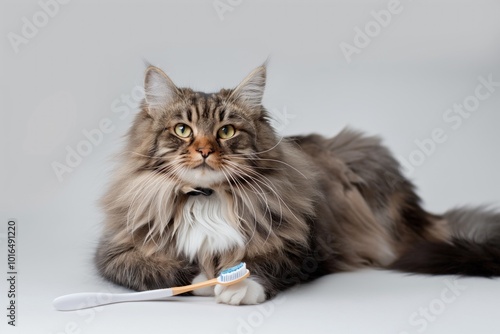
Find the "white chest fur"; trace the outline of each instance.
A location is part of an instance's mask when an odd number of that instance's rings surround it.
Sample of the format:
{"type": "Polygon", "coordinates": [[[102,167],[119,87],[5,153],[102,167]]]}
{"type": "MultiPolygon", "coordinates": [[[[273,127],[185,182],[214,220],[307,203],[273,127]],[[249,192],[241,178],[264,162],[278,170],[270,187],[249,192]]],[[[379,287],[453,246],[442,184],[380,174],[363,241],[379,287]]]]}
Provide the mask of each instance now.
{"type": "Polygon", "coordinates": [[[240,247],[244,246],[244,238],[238,230],[235,223],[231,221],[233,215],[228,202],[223,200],[216,192],[210,196],[204,196],[202,195],[189,197],[180,215],[178,216],[176,238],[177,250],[192,260],[201,255],[212,255],[229,250],[235,247],[240,247]]]}

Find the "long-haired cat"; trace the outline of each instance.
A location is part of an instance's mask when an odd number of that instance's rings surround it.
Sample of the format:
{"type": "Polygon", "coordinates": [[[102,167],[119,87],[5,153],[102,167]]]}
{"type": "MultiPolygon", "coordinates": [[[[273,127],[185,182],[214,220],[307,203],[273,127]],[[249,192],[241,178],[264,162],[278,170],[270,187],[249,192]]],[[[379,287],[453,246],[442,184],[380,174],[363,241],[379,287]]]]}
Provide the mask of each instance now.
{"type": "Polygon", "coordinates": [[[428,213],[421,206],[413,186],[401,173],[399,164],[377,138],[346,129],[332,139],[316,135],[280,138],[270,125],[269,115],[261,103],[266,79],[266,66],[257,67],[235,88],[208,94],[178,87],[158,68],[150,66],[145,74],[145,99],[128,134],[128,141],[103,202],[106,215],[105,227],[96,256],[97,268],[106,279],[135,290],[154,289],[182,285],[216,276],[223,269],[244,261],[252,273],[250,278],[236,285],[203,290],[194,293],[215,296],[218,302],[233,304],[253,304],[262,302],[288,287],[326,274],[366,267],[385,268],[416,273],[500,276],[500,214],[482,209],[457,209],[440,216],[428,213]]]}

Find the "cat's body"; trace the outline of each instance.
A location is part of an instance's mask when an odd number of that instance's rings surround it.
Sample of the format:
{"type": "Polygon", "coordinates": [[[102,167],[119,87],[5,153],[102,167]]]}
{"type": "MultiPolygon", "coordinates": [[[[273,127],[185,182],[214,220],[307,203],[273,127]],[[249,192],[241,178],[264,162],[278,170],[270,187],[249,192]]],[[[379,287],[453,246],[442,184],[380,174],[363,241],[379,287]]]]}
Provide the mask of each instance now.
{"type": "Polygon", "coordinates": [[[436,274],[459,274],[485,276],[500,275],[500,215],[486,211],[456,210],[442,216],[430,214],[423,210],[411,183],[404,178],[396,161],[378,139],[346,129],[331,140],[317,135],[283,138],[275,136],[261,102],[265,81],[265,67],[260,67],[250,74],[237,88],[210,95],[177,88],[162,71],[149,67],[145,81],[146,98],[130,132],[128,144],[111,186],[103,201],[107,216],[105,231],[96,256],[97,265],[102,275],[114,282],[138,290],[153,289],[185,284],[216,276],[223,269],[244,260],[252,274],[250,279],[233,286],[200,293],[215,294],[218,301],[233,304],[257,304],[290,286],[325,274],[367,267],[389,268],[406,271],[436,274]]]}

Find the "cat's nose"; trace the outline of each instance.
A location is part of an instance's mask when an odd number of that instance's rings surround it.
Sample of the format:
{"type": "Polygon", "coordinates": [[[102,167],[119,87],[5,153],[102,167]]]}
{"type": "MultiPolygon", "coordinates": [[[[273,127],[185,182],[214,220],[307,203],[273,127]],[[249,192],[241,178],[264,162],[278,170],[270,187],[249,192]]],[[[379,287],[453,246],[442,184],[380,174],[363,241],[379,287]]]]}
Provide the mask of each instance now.
{"type": "Polygon", "coordinates": [[[205,160],[212,152],[213,154],[213,149],[210,147],[204,147],[202,148],[198,148],[197,150],[202,156],[205,160]]]}

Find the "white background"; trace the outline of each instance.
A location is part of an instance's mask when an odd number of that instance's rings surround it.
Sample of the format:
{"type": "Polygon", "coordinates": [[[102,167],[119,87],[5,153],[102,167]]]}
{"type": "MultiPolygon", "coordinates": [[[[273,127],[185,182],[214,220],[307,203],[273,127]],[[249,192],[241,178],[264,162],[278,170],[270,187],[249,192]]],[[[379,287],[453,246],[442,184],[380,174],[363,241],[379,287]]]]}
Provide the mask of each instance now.
{"type": "MultiPolygon", "coordinates": [[[[446,290],[452,278],[408,276],[378,271],[370,271],[333,275],[290,291],[263,306],[235,307],[217,304],[210,298],[179,298],[174,301],[115,305],[83,312],[58,312],[52,309],[51,300],[65,293],[88,291],[123,291],[98,279],[91,262],[103,217],[96,203],[106,186],[113,164],[109,157],[118,152],[136,109],[126,105],[120,98],[130,95],[136,85],[141,85],[145,60],[164,69],[178,85],[208,91],[234,86],[249,72],[269,57],[268,80],[264,103],[277,118],[282,134],[320,133],[330,137],[347,125],[382,136],[399,160],[408,159],[418,148],[415,142],[430,137],[434,129],[441,128],[447,136],[421,164],[406,174],[416,183],[428,210],[438,213],[459,204],[499,204],[500,164],[498,145],[500,138],[500,86],[456,129],[442,119],[446,111],[473,95],[480,76],[500,82],[500,1],[402,0],[397,14],[348,62],[340,47],[342,42],[354,45],[355,27],[363,29],[375,19],[370,12],[387,9],[389,1],[279,1],[221,0],[232,9],[219,14],[211,1],[73,1],[59,6],[43,26],[15,50],[8,36],[21,35],[25,19],[31,21],[42,9],[36,1],[7,1],[0,3],[1,30],[0,117],[1,148],[0,219],[17,218],[19,226],[18,249],[18,328],[6,326],[5,307],[1,306],[2,327],[13,333],[146,333],[159,332],[182,333],[397,333],[495,333],[499,327],[500,281],[483,279],[461,279],[456,294],[446,290]],[[63,174],[61,182],[51,166],[56,162],[66,165],[67,148],[76,149],[86,138],[83,132],[98,129],[103,119],[110,119],[112,128],[71,171],[63,174]],[[430,308],[427,320],[422,314],[430,308]]],[[[6,280],[0,284],[1,305],[7,305],[6,280]]],[[[5,227],[1,227],[1,252],[5,253],[5,227]]]]}

